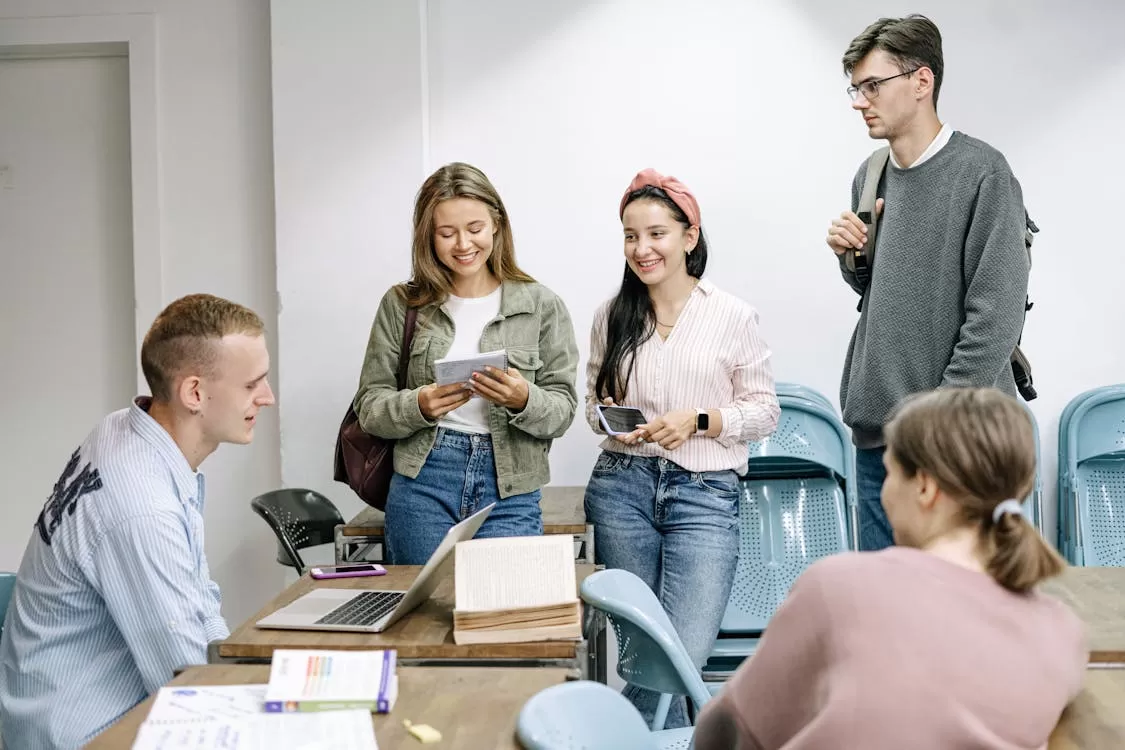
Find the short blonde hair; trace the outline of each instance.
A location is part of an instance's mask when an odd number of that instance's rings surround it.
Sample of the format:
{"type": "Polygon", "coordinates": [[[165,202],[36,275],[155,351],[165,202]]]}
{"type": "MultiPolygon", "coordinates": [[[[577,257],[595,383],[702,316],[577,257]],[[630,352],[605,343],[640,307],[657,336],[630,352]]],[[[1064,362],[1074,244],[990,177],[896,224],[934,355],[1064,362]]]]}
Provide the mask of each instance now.
{"type": "Polygon", "coordinates": [[[908,477],[923,471],[951,498],[961,504],[961,521],[978,529],[988,571],[1002,586],[1017,592],[1026,591],[1041,580],[1062,573],[1066,563],[1022,515],[1003,514],[994,522],[992,513],[1002,501],[1027,497],[1034,485],[1036,468],[1035,430],[1028,410],[1013,398],[994,388],[947,388],[906,399],[885,430],[887,449],[908,477]]]}
{"type": "Polygon", "coordinates": [[[172,385],[175,378],[186,373],[209,375],[214,372],[217,354],[214,344],[226,336],[237,334],[261,335],[264,331],[263,322],[257,314],[244,306],[210,294],[193,294],[181,298],[171,303],[158,315],[146,335],[141,350],[142,370],[154,399],[167,402],[172,398],[172,385]]]}

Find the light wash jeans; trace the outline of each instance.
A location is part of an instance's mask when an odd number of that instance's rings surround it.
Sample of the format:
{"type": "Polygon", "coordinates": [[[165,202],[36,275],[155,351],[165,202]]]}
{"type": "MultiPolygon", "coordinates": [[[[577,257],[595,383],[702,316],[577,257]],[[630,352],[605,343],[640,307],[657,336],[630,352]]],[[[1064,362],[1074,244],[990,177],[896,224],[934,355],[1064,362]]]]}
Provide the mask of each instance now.
{"type": "Polygon", "coordinates": [[[502,499],[499,496],[491,438],[487,435],[477,435],[439,428],[433,446],[415,480],[397,473],[392,476],[386,507],[386,550],[388,562],[397,565],[424,565],[452,526],[491,503],[497,503],[474,538],[539,535],[543,533],[539,490],[502,499]]]}
{"type": "MultiPolygon", "coordinates": [[[[714,644],[731,591],[738,553],[738,481],[735,471],[690,472],[665,459],[603,451],[597,460],[584,497],[587,520],[594,524],[596,557],[608,568],[626,569],[644,580],[656,593],[693,662],[702,668],[714,644]]],[[[650,724],[660,695],[629,683],[623,692],[650,724]]],[[[665,726],[671,728],[690,726],[684,698],[673,700],[665,726]]]]}
{"type": "Polygon", "coordinates": [[[883,463],[884,447],[870,449],[857,449],[856,454],[856,485],[858,498],[859,546],[862,551],[877,551],[894,545],[893,532],[881,500],[881,490],[886,477],[886,471],[883,463]]]}

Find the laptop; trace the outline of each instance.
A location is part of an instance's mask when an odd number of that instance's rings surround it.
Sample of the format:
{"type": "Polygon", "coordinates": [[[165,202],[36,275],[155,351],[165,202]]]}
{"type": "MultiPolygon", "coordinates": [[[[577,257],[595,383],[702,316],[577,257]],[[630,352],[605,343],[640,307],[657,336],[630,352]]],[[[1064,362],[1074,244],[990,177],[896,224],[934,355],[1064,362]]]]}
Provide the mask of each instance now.
{"type": "Polygon", "coordinates": [[[450,528],[437,548],[407,591],[364,590],[325,588],[315,589],[256,623],[259,628],[303,630],[364,632],[380,633],[430,597],[440,581],[439,570],[458,542],[469,540],[473,537],[494,507],[494,503],[483,508],[450,528]]]}

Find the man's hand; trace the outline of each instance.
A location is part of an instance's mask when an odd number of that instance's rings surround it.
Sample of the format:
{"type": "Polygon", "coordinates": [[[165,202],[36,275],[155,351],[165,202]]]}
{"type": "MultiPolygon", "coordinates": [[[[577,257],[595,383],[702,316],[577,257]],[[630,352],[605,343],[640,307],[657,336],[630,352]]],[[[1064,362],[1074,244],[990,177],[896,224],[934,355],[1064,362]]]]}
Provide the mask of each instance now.
{"type": "Polygon", "coordinates": [[[456,383],[443,386],[432,384],[423,387],[418,394],[418,402],[421,413],[428,421],[433,421],[467,403],[473,394],[464,384],[456,383]]]}
{"type": "Polygon", "coordinates": [[[696,432],[697,411],[693,409],[683,409],[669,412],[648,424],[638,427],[648,435],[648,439],[658,444],[663,448],[670,451],[674,451],[684,444],[688,438],[696,432]]]}
{"type": "Polygon", "coordinates": [[[474,372],[469,387],[474,391],[492,403],[511,409],[517,412],[521,411],[526,407],[529,396],[529,390],[528,383],[516,369],[510,368],[505,372],[493,367],[487,366],[484,373],[474,372]]]}
{"type": "MultiPolygon", "coordinates": [[[[833,220],[829,229],[826,242],[836,255],[841,255],[850,249],[861,249],[867,241],[867,231],[866,226],[853,211],[844,211],[839,218],[833,220]]],[[[881,198],[876,200],[875,209],[876,221],[881,215],[885,201],[881,198]]]]}

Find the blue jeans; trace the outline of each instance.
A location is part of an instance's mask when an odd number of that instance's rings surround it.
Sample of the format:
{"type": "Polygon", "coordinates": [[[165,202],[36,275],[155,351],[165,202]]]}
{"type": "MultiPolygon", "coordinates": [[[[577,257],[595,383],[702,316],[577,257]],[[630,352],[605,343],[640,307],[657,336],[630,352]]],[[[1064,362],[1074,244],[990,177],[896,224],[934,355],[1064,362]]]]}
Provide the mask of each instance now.
{"type": "Polygon", "coordinates": [[[881,490],[886,477],[886,471],[883,463],[884,447],[869,449],[857,449],[856,460],[859,530],[859,548],[864,551],[877,551],[894,545],[892,529],[881,501],[881,490]]]}
{"type": "Polygon", "coordinates": [[[474,538],[539,535],[543,532],[539,490],[502,499],[499,496],[491,438],[487,435],[476,435],[439,428],[432,448],[418,476],[413,479],[397,473],[392,476],[386,507],[386,555],[388,562],[398,565],[424,565],[452,526],[487,505],[497,503],[474,538]]]}
{"type": "MultiPolygon", "coordinates": [[[[597,460],[585,492],[585,513],[594,527],[596,557],[607,567],[628,570],[642,579],[655,592],[694,664],[701,668],[714,645],[731,591],[738,553],[738,480],[734,471],[692,473],[663,458],[633,456],[604,450],[597,460]]],[[[651,724],[660,694],[629,684],[623,692],[651,724]]],[[[671,728],[690,726],[684,698],[672,701],[665,726],[671,728]]]]}

